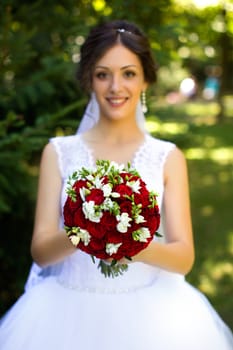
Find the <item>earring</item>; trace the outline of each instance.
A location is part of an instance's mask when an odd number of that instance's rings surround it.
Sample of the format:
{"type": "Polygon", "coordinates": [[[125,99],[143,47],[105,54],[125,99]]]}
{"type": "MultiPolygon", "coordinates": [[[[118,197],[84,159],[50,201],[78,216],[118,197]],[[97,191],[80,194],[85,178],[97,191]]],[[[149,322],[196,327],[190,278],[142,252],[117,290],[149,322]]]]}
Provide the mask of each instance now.
{"type": "Polygon", "coordinates": [[[146,113],[148,110],[146,103],[146,92],[144,91],[142,91],[141,97],[142,111],[144,113],[146,113]]]}

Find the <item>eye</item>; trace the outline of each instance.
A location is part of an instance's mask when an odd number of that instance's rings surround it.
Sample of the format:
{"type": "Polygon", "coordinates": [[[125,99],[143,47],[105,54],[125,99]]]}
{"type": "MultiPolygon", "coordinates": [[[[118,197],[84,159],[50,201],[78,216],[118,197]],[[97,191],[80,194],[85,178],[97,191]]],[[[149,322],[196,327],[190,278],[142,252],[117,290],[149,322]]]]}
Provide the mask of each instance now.
{"type": "Polygon", "coordinates": [[[124,73],[125,77],[130,78],[134,77],[136,74],[136,72],[132,70],[126,70],[124,73]]]}
{"type": "Polygon", "coordinates": [[[95,75],[98,79],[103,80],[105,80],[107,77],[108,76],[107,72],[101,71],[97,72],[95,75]]]}

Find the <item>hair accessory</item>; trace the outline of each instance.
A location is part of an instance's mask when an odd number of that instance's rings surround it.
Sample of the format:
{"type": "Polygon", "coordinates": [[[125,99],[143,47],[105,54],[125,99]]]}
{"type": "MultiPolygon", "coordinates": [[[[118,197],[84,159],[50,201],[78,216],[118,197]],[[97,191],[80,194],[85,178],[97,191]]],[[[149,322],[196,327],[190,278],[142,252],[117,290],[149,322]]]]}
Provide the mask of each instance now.
{"type": "Polygon", "coordinates": [[[146,93],[144,90],[141,95],[141,99],[142,109],[143,113],[146,113],[148,110],[146,103],[146,93]]]}
{"type": "Polygon", "coordinates": [[[119,28],[115,30],[119,33],[121,33],[128,32],[126,33],[131,34],[133,33],[123,28],[119,28]]]}

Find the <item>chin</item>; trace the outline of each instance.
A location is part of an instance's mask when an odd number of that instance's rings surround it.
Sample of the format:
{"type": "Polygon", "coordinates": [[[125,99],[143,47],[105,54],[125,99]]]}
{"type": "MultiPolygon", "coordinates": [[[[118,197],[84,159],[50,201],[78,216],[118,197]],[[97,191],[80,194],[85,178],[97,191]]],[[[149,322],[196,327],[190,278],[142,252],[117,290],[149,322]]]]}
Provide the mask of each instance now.
{"type": "Polygon", "coordinates": [[[126,119],[126,118],[125,114],[121,113],[116,113],[116,112],[114,113],[102,114],[104,119],[107,119],[111,121],[111,120],[114,121],[118,121],[126,119]]]}

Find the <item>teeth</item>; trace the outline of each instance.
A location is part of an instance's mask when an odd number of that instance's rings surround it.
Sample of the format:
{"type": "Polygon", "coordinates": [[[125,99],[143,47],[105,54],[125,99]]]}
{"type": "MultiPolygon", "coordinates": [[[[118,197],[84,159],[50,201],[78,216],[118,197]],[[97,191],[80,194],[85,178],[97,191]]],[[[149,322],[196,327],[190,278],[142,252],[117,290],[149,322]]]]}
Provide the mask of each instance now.
{"type": "Polygon", "coordinates": [[[123,98],[119,99],[109,99],[110,102],[114,104],[120,104],[126,100],[123,98]]]}

